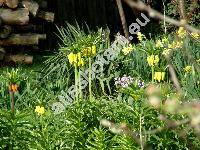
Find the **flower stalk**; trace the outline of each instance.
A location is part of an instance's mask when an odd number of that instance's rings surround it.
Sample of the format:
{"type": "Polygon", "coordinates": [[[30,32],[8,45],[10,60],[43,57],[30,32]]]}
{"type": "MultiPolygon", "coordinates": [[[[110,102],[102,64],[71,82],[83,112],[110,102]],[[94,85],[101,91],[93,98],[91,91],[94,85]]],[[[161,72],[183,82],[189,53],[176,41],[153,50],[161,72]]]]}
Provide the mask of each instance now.
{"type": "Polygon", "coordinates": [[[75,65],[75,84],[76,96],[76,100],[78,100],[78,79],[79,81],[78,76],[78,72],[77,65],[75,65]]]}
{"type": "Polygon", "coordinates": [[[91,68],[92,70],[91,65],[91,57],[89,57],[89,97],[90,101],[92,98],[92,94],[91,85],[92,87],[91,83],[92,77],[91,78],[92,72],[91,68]]]}

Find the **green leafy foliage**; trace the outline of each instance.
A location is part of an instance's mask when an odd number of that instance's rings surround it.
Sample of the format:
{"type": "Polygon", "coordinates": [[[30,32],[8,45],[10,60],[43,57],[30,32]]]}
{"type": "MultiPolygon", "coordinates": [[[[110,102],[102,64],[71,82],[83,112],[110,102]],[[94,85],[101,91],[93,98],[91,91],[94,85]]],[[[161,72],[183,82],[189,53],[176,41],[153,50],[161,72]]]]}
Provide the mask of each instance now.
{"type": "MultiPolygon", "coordinates": [[[[86,46],[90,46],[97,40],[97,54],[103,54],[106,49],[110,47],[109,31],[100,29],[97,33],[93,33],[88,30],[85,32],[78,27],[74,27],[68,24],[67,28],[59,29],[61,41],[59,52],[49,58],[45,62],[45,67],[31,69],[30,71],[25,68],[16,74],[16,72],[10,74],[10,80],[5,80],[5,72],[0,77],[0,149],[13,149],[64,150],[68,149],[72,150],[76,149],[105,150],[109,149],[124,150],[141,149],[143,141],[146,144],[144,148],[159,150],[164,149],[197,149],[200,145],[200,141],[195,132],[193,126],[187,126],[192,123],[182,124],[176,128],[171,127],[164,128],[170,124],[165,120],[172,120],[176,123],[183,119],[192,118],[194,123],[199,124],[199,114],[195,112],[198,106],[191,110],[187,109],[184,104],[189,101],[198,100],[200,95],[199,86],[199,73],[196,68],[200,57],[199,48],[199,43],[194,39],[187,37],[181,40],[172,34],[167,37],[160,37],[154,40],[143,39],[140,43],[119,47],[120,53],[115,60],[109,62],[99,76],[92,81],[92,98],[88,100],[88,89],[83,89],[83,97],[73,101],[66,106],[64,111],[59,114],[55,114],[51,108],[53,103],[59,100],[60,93],[67,90],[75,82],[74,75],[74,69],[70,65],[67,56],[71,51],[75,52],[79,52],[86,46]],[[175,43],[175,47],[170,49],[170,61],[174,67],[184,94],[182,95],[175,91],[168,72],[168,65],[163,52],[175,43]],[[126,134],[120,134],[116,129],[106,128],[101,124],[101,119],[107,119],[114,123],[118,127],[125,126],[135,133],[136,138],[138,138],[141,143],[126,134]],[[7,85],[11,81],[14,83],[20,81],[20,91],[14,94],[15,102],[15,113],[11,113],[8,108],[9,104],[9,93],[7,85]],[[115,78],[127,77],[131,77],[133,81],[129,82],[127,86],[119,86],[115,84],[115,78]],[[164,80],[159,81],[155,80],[152,76],[152,71],[161,71],[166,72],[164,80]],[[157,55],[159,60],[152,70],[147,58],[152,55],[157,55]],[[35,106],[42,106],[44,109],[44,113],[38,113],[35,106]],[[152,102],[149,97],[153,93],[154,98],[159,97],[152,102]],[[157,44],[158,40],[162,41],[162,46],[158,48],[157,44]],[[185,51],[191,55],[190,59],[182,52],[185,51]],[[189,71],[184,70],[186,66],[191,66],[189,71]],[[174,103],[168,103],[171,98],[174,103]],[[192,117],[193,109],[196,114],[192,117]],[[181,109],[175,110],[179,105],[181,109]],[[182,46],[178,45],[183,41],[182,46]],[[181,112],[181,110],[186,110],[186,112],[181,112]],[[159,132],[154,131],[159,128],[159,132]]],[[[93,57],[93,62],[98,58],[93,57]]],[[[86,66],[83,70],[87,68],[88,64],[86,66]]]]}

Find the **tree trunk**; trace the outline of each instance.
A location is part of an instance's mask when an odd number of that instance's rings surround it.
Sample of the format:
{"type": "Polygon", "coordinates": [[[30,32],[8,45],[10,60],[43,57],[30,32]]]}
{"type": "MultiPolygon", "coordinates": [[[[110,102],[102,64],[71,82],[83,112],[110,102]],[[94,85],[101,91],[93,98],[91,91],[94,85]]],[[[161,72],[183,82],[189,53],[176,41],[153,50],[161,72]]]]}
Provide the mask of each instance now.
{"type": "Polygon", "coordinates": [[[0,8],[0,18],[2,19],[3,23],[11,25],[24,25],[28,23],[29,21],[29,13],[28,9],[24,8],[21,8],[16,10],[6,9],[0,8]]]}

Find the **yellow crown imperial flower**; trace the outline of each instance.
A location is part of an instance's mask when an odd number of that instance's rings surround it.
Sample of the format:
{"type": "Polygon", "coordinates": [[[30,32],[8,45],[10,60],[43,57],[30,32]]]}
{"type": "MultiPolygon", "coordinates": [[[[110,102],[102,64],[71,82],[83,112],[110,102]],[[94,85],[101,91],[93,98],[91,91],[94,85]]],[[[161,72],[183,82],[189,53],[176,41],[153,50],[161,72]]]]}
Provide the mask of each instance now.
{"type": "Polygon", "coordinates": [[[159,59],[158,55],[152,55],[147,57],[147,61],[150,67],[151,66],[158,65],[159,61],[159,59]]]}
{"type": "Polygon", "coordinates": [[[198,33],[191,33],[191,35],[194,39],[198,39],[200,36],[198,33]]]}
{"type": "Polygon", "coordinates": [[[180,27],[177,33],[178,35],[178,37],[183,38],[186,36],[186,29],[185,31],[184,27],[180,27]]]}
{"type": "Polygon", "coordinates": [[[37,111],[38,115],[40,115],[44,114],[45,110],[44,107],[40,106],[42,107],[38,106],[36,106],[35,111],[36,113],[37,111]]]}
{"type": "Polygon", "coordinates": [[[159,62],[159,58],[157,54],[154,59],[154,63],[156,66],[159,62]]]}
{"type": "Polygon", "coordinates": [[[91,47],[87,47],[82,50],[83,55],[86,56],[96,55],[96,46],[94,45],[91,47]]]}
{"type": "Polygon", "coordinates": [[[90,52],[94,55],[96,55],[96,46],[94,44],[92,47],[92,52],[90,52]]]}
{"type": "Polygon", "coordinates": [[[165,72],[155,72],[154,77],[154,79],[158,81],[159,82],[164,80],[165,76],[165,72]]]}
{"type": "Polygon", "coordinates": [[[162,40],[157,40],[156,43],[156,47],[160,48],[164,47],[162,42],[160,41],[162,40]]]}
{"type": "Polygon", "coordinates": [[[68,55],[68,59],[71,65],[72,64],[75,66],[83,66],[84,64],[83,58],[81,57],[81,53],[79,52],[76,54],[71,53],[68,55]]]}
{"type": "Polygon", "coordinates": [[[152,56],[148,56],[147,59],[149,66],[154,66],[154,55],[150,55],[152,56]]]}
{"type": "Polygon", "coordinates": [[[81,66],[84,66],[84,62],[82,57],[81,59],[79,59],[78,64],[79,68],[81,66]]]}
{"type": "Polygon", "coordinates": [[[82,59],[81,58],[81,53],[79,52],[78,51],[77,56],[78,60],[82,59]]]}
{"type": "Polygon", "coordinates": [[[89,54],[89,49],[88,48],[84,48],[82,51],[82,52],[84,56],[88,56],[89,54]]]}
{"type": "Polygon", "coordinates": [[[186,73],[190,73],[192,70],[192,66],[186,66],[184,69],[184,70],[186,73]]]}
{"type": "Polygon", "coordinates": [[[76,54],[74,54],[74,64],[77,64],[78,62],[78,55],[76,54]]]}
{"type": "Polygon", "coordinates": [[[72,63],[73,65],[74,59],[74,55],[75,54],[71,53],[68,55],[68,59],[71,65],[72,63]]]}

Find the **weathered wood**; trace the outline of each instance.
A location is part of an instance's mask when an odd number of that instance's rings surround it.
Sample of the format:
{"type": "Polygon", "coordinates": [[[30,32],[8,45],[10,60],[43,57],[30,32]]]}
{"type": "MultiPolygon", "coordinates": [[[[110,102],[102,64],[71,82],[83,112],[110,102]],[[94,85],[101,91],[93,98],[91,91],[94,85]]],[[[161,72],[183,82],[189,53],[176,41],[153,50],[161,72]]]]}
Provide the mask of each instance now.
{"type": "Polygon", "coordinates": [[[5,0],[0,0],[0,7],[3,5],[4,1],[5,0]]]}
{"type": "Polygon", "coordinates": [[[5,39],[6,38],[11,34],[12,30],[11,26],[5,25],[1,27],[0,28],[0,38],[5,39]]]}
{"type": "Polygon", "coordinates": [[[28,23],[29,21],[29,13],[28,9],[24,8],[22,8],[15,10],[0,8],[0,18],[2,19],[3,23],[11,25],[24,25],[28,23]]]}
{"type": "Polygon", "coordinates": [[[37,15],[37,17],[41,18],[49,22],[53,22],[54,20],[54,13],[51,12],[39,11],[37,15]]]}
{"type": "Polygon", "coordinates": [[[29,34],[11,34],[13,35],[9,36],[9,38],[1,40],[0,41],[0,45],[3,46],[18,45],[38,45],[39,41],[39,36],[36,34],[31,35],[29,34]]]}
{"type": "Polygon", "coordinates": [[[30,13],[34,16],[36,16],[37,13],[39,8],[39,4],[37,2],[30,0],[23,0],[22,3],[23,6],[28,9],[30,13]]]}
{"type": "Polygon", "coordinates": [[[40,41],[41,40],[45,40],[46,38],[46,34],[37,34],[37,35],[40,41]]]}
{"type": "Polygon", "coordinates": [[[31,32],[42,32],[43,30],[43,26],[42,25],[38,25],[28,24],[29,25],[17,26],[19,25],[15,26],[11,26],[13,27],[13,31],[17,33],[18,31],[18,33],[31,32]]]}
{"type": "Polygon", "coordinates": [[[0,60],[3,60],[5,55],[5,51],[1,46],[0,48],[0,60]]]}
{"type": "Polygon", "coordinates": [[[2,20],[0,16],[0,28],[2,24],[2,20]]]}
{"type": "Polygon", "coordinates": [[[14,9],[12,8],[17,8],[19,1],[17,0],[4,0],[4,2],[8,7],[14,9]]]}
{"type": "Polygon", "coordinates": [[[7,55],[9,56],[5,56],[5,61],[8,62],[22,63],[31,64],[33,63],[33,56],[25,55],[7,55]]]}
{"type": "Polygon", "coordinates": [[[40,39],[41,40],[47,39],[46,38],[46,34],[33,34],[29,33],[31,34],[12,34],[8,37],[10,38],[0,40],[0,45],[3,46],[19,45],[38,45],[40,39]]]}

